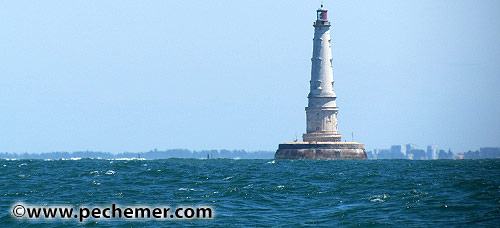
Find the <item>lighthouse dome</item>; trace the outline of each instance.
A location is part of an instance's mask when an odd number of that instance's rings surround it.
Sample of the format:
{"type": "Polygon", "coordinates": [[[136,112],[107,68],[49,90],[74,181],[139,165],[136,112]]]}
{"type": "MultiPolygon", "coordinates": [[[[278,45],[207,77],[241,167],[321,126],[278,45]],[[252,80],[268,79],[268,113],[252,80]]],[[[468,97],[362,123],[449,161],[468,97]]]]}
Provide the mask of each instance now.
{"type": "Polygon", "coordinates": [[[326,12],[328,10],[322,6],[324,5],[321,5],[320,9],[319,7],[317,11],[322,11],[326,12]]]}

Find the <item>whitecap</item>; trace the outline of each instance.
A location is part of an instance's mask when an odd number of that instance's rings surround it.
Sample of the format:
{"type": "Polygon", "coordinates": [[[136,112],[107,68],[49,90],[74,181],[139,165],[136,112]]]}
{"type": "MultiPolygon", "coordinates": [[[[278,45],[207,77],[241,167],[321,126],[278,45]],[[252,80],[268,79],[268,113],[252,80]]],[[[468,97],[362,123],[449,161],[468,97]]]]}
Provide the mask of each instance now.
{"type": "Polygon", "coordinates": [[[371,202],[385,202],[385,199],[386,201],[389,197],[389,195],[384,194],[382,195],[376,195],[369,198],[371,202]]]}
{"type": "Polygon", "coordinates": [[[125,161],[140,160],[147,160],[144,158],[115,158],[111,159],[107,159],[110,160],[112,160],[123,161],[121,160],[125,161]]]}
{"type": "Polygon", "coordinates": [[[109,170],[104,174],[109,175],[114,175],[116,172],[112,170],[109,170]]]}
{"type": "Polygon", "coordinates": [[[234,176],[230,176],[223,179],[224,180],[228,180],[234,178],[234,176]]]}
{"type": "Polygon", "coordinates": [[[275,164],[276,163],[274,159],[273,161],[266,162],[266,164],[275,164]]]}
{"type": "Polygon", "coordinates": [[[253,184],[250,184],[244,187],[242,188],[247,189],[252,188],[253,184]]]}
{"type": "Polygon", "coordinates": [[[125,161],[134,160],[132,158],[116,158],[111,160],[118,160],[116,161],[125,160],[125,161]]]}

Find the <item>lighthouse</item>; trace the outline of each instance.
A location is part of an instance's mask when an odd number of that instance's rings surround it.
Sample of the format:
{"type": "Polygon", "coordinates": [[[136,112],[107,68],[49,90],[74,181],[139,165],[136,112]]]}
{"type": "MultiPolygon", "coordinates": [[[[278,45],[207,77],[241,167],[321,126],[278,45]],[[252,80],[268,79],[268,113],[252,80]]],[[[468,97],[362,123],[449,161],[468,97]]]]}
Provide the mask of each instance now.
{"type": "Polygon", "coordinates": [[[306,132],[303,136],[303,142],[280,143],[275,155],[275,159],[367,159],[365,149],[365,145],[355,142],[341,142],[341,135],[338,131],[338,123],[337,116],[339,109],[336,104],[337,97],[334,91],[334,83],[332,63],[330,24],[328,20],[328,11],[321,5],[316,14],[316,20],[313,24],[314,28],[313,49],[311,61],[311,72],[309,84],[308,105],[305,109],[306,113],[306,132]]]}
{"type": "Polygon", "coordinates": [[[303,135],[303,141],[308,142],[341,142],[341,134],[338,133],[337,124],[337,114],[339,109],[336,105],[336,95],[334,91],[334,85],[332,63],[330,25],[327,15],[327,10],[322,5],[317,11],[317,17],[314,23],[313,53],[311,60],[311,70],[310,91],[308,95],[308,105],[306,108],[306,134],[303,135]]]}

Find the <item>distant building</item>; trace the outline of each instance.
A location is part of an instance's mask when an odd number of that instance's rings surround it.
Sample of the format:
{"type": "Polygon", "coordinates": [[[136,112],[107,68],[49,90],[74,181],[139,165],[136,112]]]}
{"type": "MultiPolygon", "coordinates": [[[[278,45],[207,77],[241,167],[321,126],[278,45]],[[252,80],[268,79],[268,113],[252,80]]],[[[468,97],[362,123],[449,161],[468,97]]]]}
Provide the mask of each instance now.
{"type": "Polygon", "coordinates": [[[453,159],[454,157],[454,155],[450,148],[447,153],[445,150],[439,150],[438,155],[438,159],[453,159]]]}
{"type": "Polygon", "coordinates": [[[491,158],[500,158],[500,148],[488,147],[483,147],[485,148],[480,148],[479,155],[479,157],[484,159],[491,158]]]}
{"type": "MultiPolygon", "coordinates": [[[[426,160],[426,151],[419,149],[412,149],[410,153],[409,153],[411,158],[408,159],[415,160],[426,160]]],[[[408,156],[408,151],[407,154],[408,156]]]]}
{"type": "Polygon", "coordinates": [[[464,159],[487,159],[500,158],[500,147],[484,147],[477,151],[470,151],[463,153],[464,159]]]}
{"type": "Polygon", "coordinates": [[[403,159],[407,158],[405,156],[401,151],[401,146],[399,145],[394,145],[390,147],[392,148],[390,149],[375,149],[373,155],[372,155],[374,159],[403,159]]]}
{"type": "Polygon", "coordinates": [[[402,154],[402,150],[401,152],[402,148],[401,145],[392,145],[391,148],[391,153],[394,154],[402,154]]]}
{"type": "Polygon", "coordinates": [[[412,159],[414,159],[412,158],[414,157],[410,158],[411,151],[416,148],[416,145],[414,144],[406,144],[406,152],[405,150],[407,158],[412,159]]]}
{"type": "Polygon", "coordinates": [[[463,153],[454,154],[450,149],[447,151],[440,149],[435,145],[428,145],[426,151],[422,150],[416,148],[416,145],[412,144],[408,144],[404,147],[406,147],[406,157],[401,150],[402,149],[400,145],[394,145],[389,149],[375,149],[367,153],[369,159],[404,159],[406,158],[412,160],[422,160],[429,159],[427,160],[438,159],[500,159],[500,147],[483,147],[478,150],[474,151],[470,151],[463,153]]]}
{"type": "Polygon", "coordinates": [[[367,159],[375,159],[375,157],[374,152],[370,151],[368,151],[366,152],[367,156],[367,159]]]}
{"type": "Polygon", "coordinates": [[[435,145],[428,145],[427,148],[427,152],[426,156],[428,160],[433,160],[438,159],[438,147],[435,145]]]}
{"type": "Polygon", "coordinates": [[[406,149],[405,154],[407,158],[407,159],[414,160],[414,154],[411,152],[416,149],[416,145],[414,144],[406,144],[406,149]]]}
{"type": "Polygon", "coordinates": [[[376,156],[378,160],[379,159],[393,159],[391,155],[391,150],[387,149],[382,149],[384,150],[379,150],[376,156]]]}

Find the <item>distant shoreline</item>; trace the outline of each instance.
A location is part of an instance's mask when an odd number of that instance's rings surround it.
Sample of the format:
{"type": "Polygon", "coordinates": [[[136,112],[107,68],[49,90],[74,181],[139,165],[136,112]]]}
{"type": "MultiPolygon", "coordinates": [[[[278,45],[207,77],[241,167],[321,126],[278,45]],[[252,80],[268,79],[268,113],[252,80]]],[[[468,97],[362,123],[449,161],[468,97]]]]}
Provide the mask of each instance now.
{"type": "Polygon", "coordinates": [[[96,159],[115,159],[113,160],[122,159],[142,159],[151,160],[158,159],[181,158],[210,159],[224,158],[233,159],[270,159],[274,158],[274,151],[261,151],[249,152],[242,150],[211,150],[193,151],[185,149],[172,149],[161,151],[155,149],[147,152],[125,152],[116,154],[108,152],[85,151],[65,152],[56,152],[34,153],[0,153],[0,159],[40,159],[44,160],[49,159],[57,160],[64,159],[68,160],[73,159],[91,158],[96,159]]]}
{"type": "MultiPolygon", "coordinates": [[[[256,151],[234,150],[209,150],[193,151],[186,149],[168,149],[162,151],[155,149],[145,152],[127,152],[117,153],[94,151],[57,152],[31,153],[18,153],[0,152],[0,159],[26,159],[57,160],[65,159],[65,160],[89,158],[96,159],[123,160],[140,159],[153,160],[158,159],[181,158],[206,159],[217,159],[221,158],[230,159],[274,159],[275,151],[256,151]]],[[[447,156],[439,156],[437,160],[442,159],[450,159],[454,160],[469,159],[496,159],[500,158],[500,147],[485,147],[480,150],[454,154],[449,151],[447,156]]],[[[397,153],[391,153],[391,150],[375,150],[374,152],[367,151],[369,161],[370,160],[397,159],[420,160],[436,160],[434,159],[419,159],[425,156],[415,156],[412,158],[406,156],[400,151],[397,153]]],[[[417,152],[426,153],[423,150],[414,150],[413,153],[417,152]]]]}

